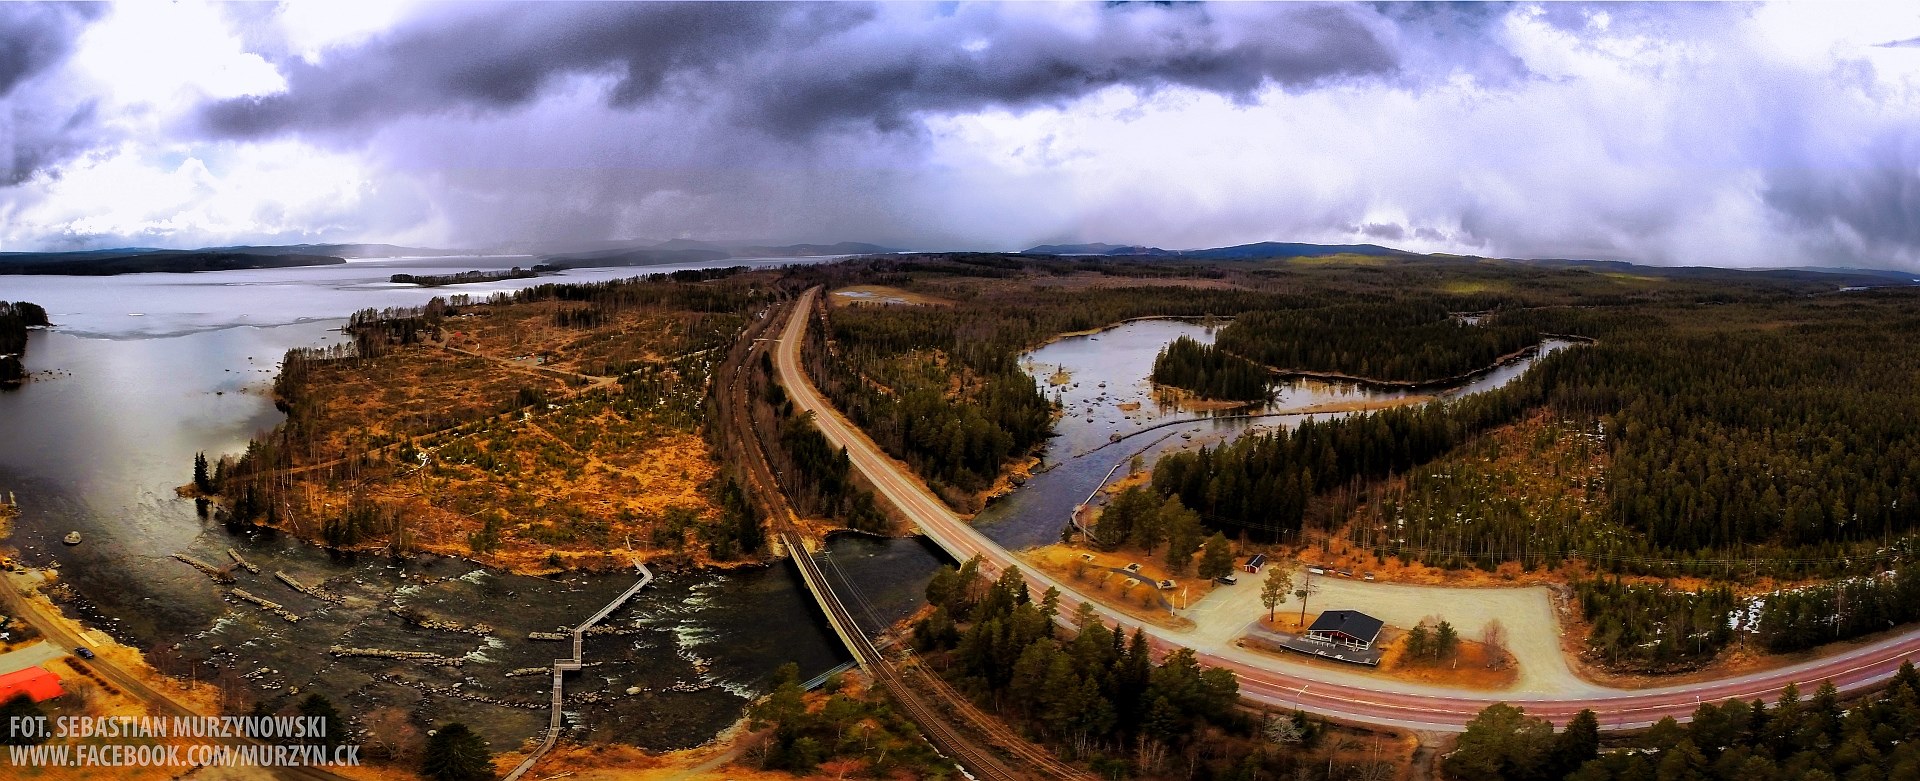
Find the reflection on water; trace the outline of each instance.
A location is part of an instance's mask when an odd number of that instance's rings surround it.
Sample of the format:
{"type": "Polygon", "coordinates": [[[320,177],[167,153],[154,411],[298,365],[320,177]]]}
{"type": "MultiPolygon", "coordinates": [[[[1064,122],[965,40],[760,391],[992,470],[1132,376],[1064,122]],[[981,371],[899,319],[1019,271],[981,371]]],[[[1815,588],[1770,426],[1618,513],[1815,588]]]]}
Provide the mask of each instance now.
{"type": "MultiPolygon", "coordinates": [[[[13,278],[4,297],[46,303],[63,330],[33,334],[27,369],[59,373],[0,396],[0,490],[14,490],[24,508],[13,540],[29,563],[55,566],[75,594],[68,607],[124,640],[191,663],[196,678],[219,680],[275,706],[308,689],[326,692],[351,713],[399,706],[432,721],[462,719],[500,747],[516,745],[544,726],[547,675],[507,676],[508,671],[548,665],[561,645],[529,641],[526,634],[574,624],[631,583],[629,574],[535,578],[490,573],[457,559],[334,555],[270,530],[236,533],[204,520],[172,490],[189,479],[192,454],[233,452],[281,419],[264,392],[285,349],[337,340],[338,319],[256,328],[375,306],[414,305],[437,293],[487,291],[487,286],[431,291],[385,284],[391,272],[500,267],[461,259],[193,275],[137,275],[104,279],[13,278]],[[224,589],[171,556],[176,553],[224,564],[230,547],[262,568],[262,574],[236,572],[239,587],[271,599],[306,618],[296,625],[224,596],[224,589]],[[457,668],[328,655],[335,646],[425,650],[465,661],[457,668]],[[403,607],[443,620],[488,626],[481,634],[421,629],[392,612],[403,607]],[[340,605],[303,596],[273,579],[276,570],[340,595],[340,605]],[[74,332],[130,337],[184,331],[169,338],[84,339],[74,332]],[[82,531],[86,543],[71,548],[57,542],[68,531],[82,531]]],[[[848,658],[788,563],[729,571],[668,572],[605,622],[615,633],[588,639],[587,668],[568,682],[570,721],[585,735],[659,749],[701,743],[733,721],[779,665],[794,660],[808,678],[848,658]]],[[[1092,335],[1056,340],[1022,361],[1067,411],[1044,455],[1051,468],[981,515],[987,534],[1015,549],[1054,540],[1072,508],[1116,465],[1144,449],[1149,455],[1299,418],[1248,421],[1174,410],[1154,403],[1146,379],[1157,350],[1180,334],[1211,340],[1201,325],[1146,320],[1092,335]],[[1185,421],[1105,448],[1110,438],[1171,421],[1185,421]],[[1047,384],[1057,367],[1069,377],[1063,386],[1047,384]]],[[[911,613],[941,555],[922,541],[842,536],[828,545],[832,567],[851,587],[847,602],[872,630],[911,613]]],[[[1280,388],[1274,407],[1387,397],[1404,392],[1302,381],[1280,388]]],[[[1461,393],[1496,387],[1525,370],[1529,358],[1472,381],[1461,393]]]]}
{"type": "Polygon", "coordinates": [[[1062,414],[1043,454],[1044,469],[1021,488],[987,508],[975,521],[985,534],[1012,549],[1055,543],[1076,505],[1085,501],[1113,468],[1140,454],[1147,464],[1164,452],[1216,444],[1256,430],[1295,426],[1308,417],[1332,418],[1348,412],[1280,416],[1288,412],[1341,403],[1389,401],[1419,394],[1448,396],[1475,393],[1501,386],[1522,374],[1541,356],[1563,349],[1571,343],[1550,338],[1539,349],[1449,389],[1419,391],[1349,382],[1296,378],[1277,384],[1272,400],[1262,405],[1215,411],[1185,410],[1156,398],[1150,378],[1154,359],[1163,347],[1181,336],[1212,344],[1215,330],[1201,323],[1175,320],[1139,320],[1092,334],[1058,339],[1024,355],[1020,362],[1042,392],[1061,405],[1062,414]]]}
{"type": "Polygon", "coordinates": [[[689,264],[569,270],[539,277],[431,288],[389,282],[392,274],[436,275],[469,270],[501,270],[538,263],[536,256],[498,255],[425,258],[372,258],[325,266],[194,273],[151,273],[96,277],[23,275],[3,277],[6,300],[26,300],[42,305],[64,333],[121,338],[175,335],[239,325],[270,326],[304,321],[342,318],[359,309],[419,306],[435,296],[469,295],[479,301],[494,293],[553,283],[605,281],[679,270],[741,266],[760,268],[823,262],[834,258],[730,259],[689,264]]]}
{"type": "MultiPolygon", "coordinates": [[[[182,660],[179,667],[279,706],[308,690],[324,691],[350,713],[399,706],[432,721],[458,719],[473,725],[498,747],[513,746],[545,726],[549,676],[506,676],[506,672],[550,664],[562,644],[529,641],[526,634],[576,623],[632,583],[626,574],[545,579],[491,573],[458,559],[334,555],[271,530],[235,532],[201,518],[173,489],[189,479],[194,452],[234,452],[281,419],[264,392],[285,349],[338,339],[336,319],[271,327],[228,327],[166,338],[96,339],[58,331],[34,333],[26,361],[29,371],[60,370],[0,398],[0,490],[14,490],[23,508],[13,541],[29,564],[58,566],[60,580],[72,588],[69,611],[137,646],[182,660]],[[296,625],[224,595],[225,589],[171,556],[176,553],[223,565],[230,547],[261,568],[261,574],[235,571],[238,587],[285,605],[305,619],[296,625]],[[425,650],[465,661],[457,668],[328,655],[332,646],[425,650]],[[413,627],[392,611],[401,606],[456,623],[489,625],[482,635],[413,627]],[[343,597],[336,605],[298,593],[273,578],[277,570],[343,597]],[[58,543],[69,530],[83,532],[81,546],[58,543]]],[[[568,681],[570,723],[591,736],[660,749],[699,744],[733,721],[779,665],[793,660],[810,677],[848,658],[788,563],[729,571],[668,572],[605,622],[616,633],[589,638],[585,655],[594,665],[568,681]]],[[[829,553],[884,625],[917,609],[926,580],[942,560],[920,540],[833,539],[829,553]]],[[[155,322],[200,323],[201,295],[153,285],[139,305],[155,322]]],[[[100,313],[128,307],[110,278],[100,300],[82,299],[49,309],[100,313]]],[[[265,293],[259,317],[284,320],[305,310],[265,293]]],[[[42,287],[6,296],[27,299],[62,286],[85,287],[69,278],[34,278],[42,287]]],[[[224,273],[195,275],[194,286],[217,285],[224,273]]]]}

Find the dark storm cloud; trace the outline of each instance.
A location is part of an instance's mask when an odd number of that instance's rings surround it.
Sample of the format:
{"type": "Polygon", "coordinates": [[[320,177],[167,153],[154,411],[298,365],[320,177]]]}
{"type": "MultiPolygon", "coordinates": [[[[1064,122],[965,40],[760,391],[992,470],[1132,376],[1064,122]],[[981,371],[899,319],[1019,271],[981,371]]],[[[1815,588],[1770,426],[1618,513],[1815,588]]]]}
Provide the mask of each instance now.
{"type": "Polygon", "coordinates": [[[1904,130],[1883,132],[1850,160],[1839,160],[1820,166],[1800,165],[1771,171],[1762,195],[1767,204],[1802,228],[1811,231],[1837,231],[1841,241],[1854,240],[1867,255],[1920,252],[1920,134],[1904,130]]]}
{"type": "Polygon", "coordinates": [[[267,135],[288,130],[328,130],[376,124],[404,115],[509,109],[531,102],[563,75],[603,71],[618,78],[610,101],[625,105],[654,95],[675,73],[707,71],[761,42],[784,21],[801,24],[847,14],[835,7],[796,7],[757,3],[555,3],[480,6],[424,19],[355,48],[329,52],[318,65],[293,56],[278,64],[289,86],[282,94],[226,100],[207,107],[204,119],[217,133],[243,137],[267,135]]]}
{"type": "Polygon", "coordinates": [[[92,5],[60,4],[0,3],[0,98],[7,97],[20,82],[62,61],[70,53],[73,42],[89,21],[99,15],[100,7],[92,5]]]}
{"type": "Polygon", "coordinates": [[[963,112],[993,106],[1018,108],[1067,101],[1115,84],[1149,89],[1180,84],[1245,99],[1267,84],[1306,85],[1344,76],[1392,72],[1398,61],[1362,15],[1346,7],[1295,6],[1261,9],[1261,19],[1219,24],[1216,11],[1200,7],[1112,7],[1093,12],[1089,21],[1004,7],[963,8],[929,18],[926,7],[752,3],[542,4],[465,7],[448,17],[428,17],[358,47],[328,52],[318,64],[290,57],[279,64],[289,86],[284,93],[222,101],[206,107],[202,118],[217,135],[251,137],[287,132],[364,128],[401,115],[493,111],[525,106],[577,74],[611,74],[610,105],[629,108],[668,95],[698,106],[719,106],[738,121],[784,135],[807,135],[829,125],[858,124],[894,131],[919,112],[963,112]]]}
{"type": "Polygon", "coordinates": [[[1110,6],[1094,20],[1090,31],[1072,24],[969,13],[904,30],[856,31],[766,73],[768,78],[743,85],[751,97],[735,109],[747,120],[790,133],[806,133],[835,124],[860,123],[891,131],[908,125],[918,112],[963,113],[990,107],[1018,109],[1065,102],[1107,87],[1124,86],[1145,90],[1182,85],[1245,100],[1267,85],[1304,86],[1346,76],[1394,72],[1398,60],[1360,16],[1344,7],[1296,6],[1262,9],[1261,18],[1222,23],[1212,8],[1189,6],[1110,6]]]}
{"type": "Polygon", "coordinates": [[[95,115],[94,102],[45,99],[27,87],[37,78],[50,72],[68,58],[79,35],[101,12],[99,5],[0,3],[0,187],[19,184],[38,172],[90,146],[95,115]]]}

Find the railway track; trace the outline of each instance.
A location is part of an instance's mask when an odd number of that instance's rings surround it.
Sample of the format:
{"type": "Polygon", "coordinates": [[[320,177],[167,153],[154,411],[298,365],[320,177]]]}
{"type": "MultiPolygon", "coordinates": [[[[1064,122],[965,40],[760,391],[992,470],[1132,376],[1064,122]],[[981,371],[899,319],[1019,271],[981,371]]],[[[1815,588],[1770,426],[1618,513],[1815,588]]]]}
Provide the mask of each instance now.
{"type": "Polygon", "coordinates": [[[779,537],[813,596],[862,670],[884,689],[937,749],[983,781],[1012,781],[1036,777],[1083,781],[1091,779],[1019,735],[998,720],[977,710],[967,698],[919,664],[897,665],[867,636],[839,596],[796,528],[795,516],[752,428],[747,370],[769,343],[759,338],[767,329],[783,326],[791,314],[787,307],[811,305],[811,297],[770,307],[762,321],[746,331],[722,368],[727,384],[721,400],[727,408],[720,417],[741,449],[740,467],[769,512],[779,537]],[[956,725],[956,714],[991,745],[983,745],[956,725]],[[1038,772],[1024,772],[994,751],[996,747],[1038,772]]]}

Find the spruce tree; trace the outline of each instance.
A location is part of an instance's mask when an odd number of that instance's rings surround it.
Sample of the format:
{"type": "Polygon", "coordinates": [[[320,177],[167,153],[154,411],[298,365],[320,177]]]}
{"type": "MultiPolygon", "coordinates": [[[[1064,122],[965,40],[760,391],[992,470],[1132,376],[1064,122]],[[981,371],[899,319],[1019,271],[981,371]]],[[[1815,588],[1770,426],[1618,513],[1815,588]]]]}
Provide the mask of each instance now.
{"type": "Polygon", "coordinates": [[[495,777],[491,754],[484,740],[460,722],[453,722],[441,727],[428,739],[422,766],[422,775],[435,781],[486,781],[495,777]]]}

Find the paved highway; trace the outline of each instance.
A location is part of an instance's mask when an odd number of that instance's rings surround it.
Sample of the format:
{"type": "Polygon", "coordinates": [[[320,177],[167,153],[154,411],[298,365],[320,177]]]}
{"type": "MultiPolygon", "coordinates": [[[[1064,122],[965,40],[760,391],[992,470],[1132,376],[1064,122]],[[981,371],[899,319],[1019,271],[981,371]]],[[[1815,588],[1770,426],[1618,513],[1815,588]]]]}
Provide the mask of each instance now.
{"type": "MultiPolygon", "coordinates": [[[[1891,677],[1904,660],[1920,652],[1920,632],[1913,631],[1841,654],[1766,671],[1695,684],[1633,690],[1600,689],[1565,695],[1517,694],[1509,696],[1371,678],[1338,670],[1317,668],[1249,652],[1227,644],[1201,642],[1175,630],[1145,626],[1157,651],[1193,646],[1204,664],[1232,669],[1238,676],[1242,695],[1255,702],[1356,721],[1424,730],[1459,731],[1485,706],[1503,701],[1524,707],[1528,713],[1563,724],[1583,708],[1597,712],[1603,730],[1644,728],[1665,717],[1687,720],[1701,702],[1718,702],[1730,698],[1774,700],[1788,683],[1797,683],[1807,693],[1828,679],[1844,693],[1873,688],[1891,677]]],[[[816,287],[797,302],[776,350],[777,372],[797,407],[814,412],[817,425],[830,440],[846,449],[852,463],[892,505],[918,525],[926,535],[960,561],[980,554],[992,574],[1020,562],[946,506],[903,464],[890,457],[822,397],[801,368],[798,351],[820,292],[816,287]]],[[[1062,592],[1062,615],[1072,615],[1080,602],[1090,602],[1108,624],[1138,623],[1085,597],[1072,586],[1040,572],[1022,569],[1031,589],[1039,592],[1051,587],[1062,592]]]]}

